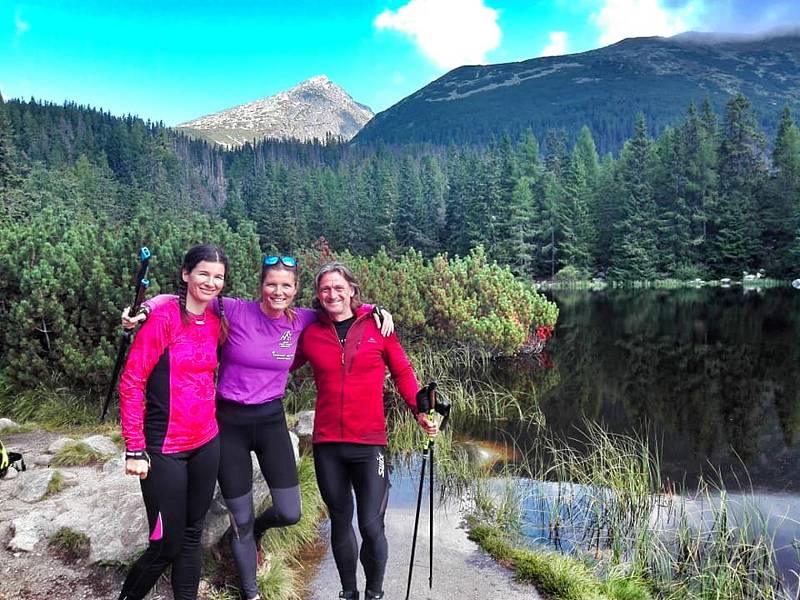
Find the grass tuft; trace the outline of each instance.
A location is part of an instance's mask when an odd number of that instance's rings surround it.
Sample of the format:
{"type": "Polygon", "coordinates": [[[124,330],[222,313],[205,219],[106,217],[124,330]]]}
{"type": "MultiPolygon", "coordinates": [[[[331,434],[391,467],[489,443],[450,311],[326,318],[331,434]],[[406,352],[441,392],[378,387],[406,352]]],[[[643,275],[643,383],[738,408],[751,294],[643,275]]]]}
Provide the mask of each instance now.
{"type": "Polygon", "coordinates": [[[83,442],[79,441],[70,441],[64,445],[52,459],[51,465],[60,466],[85,466],[104,462],[107,458],[107,456],[93,449],[83,442]]]}
{"type": "Polygon", "coordinates": [[[49,541],[48,546],[54,554],[63,560],[72,562],[88,558],[90,549],[90,540],[85,534],[78,532],[66,527],[62,527],[52,535],[49,541]]]}
{"type": "Polygon", "coordinates": [[[65,485],[65,481],[63,476],[60,471],[55,471],[48,484],[47,489],[45,495],[47,497],[54,495],[61,491],[65,485]]]}

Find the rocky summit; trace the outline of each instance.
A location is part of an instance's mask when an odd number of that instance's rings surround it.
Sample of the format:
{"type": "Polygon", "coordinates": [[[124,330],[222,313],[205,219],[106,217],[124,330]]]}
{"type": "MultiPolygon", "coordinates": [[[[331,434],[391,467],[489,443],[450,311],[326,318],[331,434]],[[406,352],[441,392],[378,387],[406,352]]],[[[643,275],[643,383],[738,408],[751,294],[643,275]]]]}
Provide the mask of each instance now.
{"type": "Polygon", "coordinates": [[[340,138],[345,141],[350,139],[374,116],[370,108],[353,100],[342,88],[321,75],[309,79],[290,89],[262,99],[204,116],[179,125],[175,128],[192,136],[204,138],[226,147],[239,147],[245,143],[266,139],[324,140],[329,137],[340,138]]]}

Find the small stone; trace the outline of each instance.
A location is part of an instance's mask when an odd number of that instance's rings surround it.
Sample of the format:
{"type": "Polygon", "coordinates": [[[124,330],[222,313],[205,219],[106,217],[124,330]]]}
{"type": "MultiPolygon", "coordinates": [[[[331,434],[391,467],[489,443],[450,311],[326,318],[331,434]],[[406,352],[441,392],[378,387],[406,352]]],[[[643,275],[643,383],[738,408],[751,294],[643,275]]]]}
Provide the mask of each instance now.
{"type": "Polygon", "coordinates": [[[32,463],[36,465],[44,466],[48,467],[53,459],[53,454],[44,454],[33,457],[32,463]]]}
{"type": "Polygon", "coordinates": [[[4,478],[6,480],[10,480],[15,479],[18,475],[18,473],[16,469],[12,467],[10,467],[7,472],[4,478]]]}
{"type": "Polygon", "coordinates": [[[18,424],[10,419],[6,418],[0,418],[0,431],[7,429],[17,428],[18,424]]]}
{"type": "Polygon", "coordinates": [[[300,439],[306,438],[310,438],[313,432],[315,412],[316,411],[311,410],[307,411],[302,411],[297,413],[298,423],[293,429],[293,430],[300,439]]]}

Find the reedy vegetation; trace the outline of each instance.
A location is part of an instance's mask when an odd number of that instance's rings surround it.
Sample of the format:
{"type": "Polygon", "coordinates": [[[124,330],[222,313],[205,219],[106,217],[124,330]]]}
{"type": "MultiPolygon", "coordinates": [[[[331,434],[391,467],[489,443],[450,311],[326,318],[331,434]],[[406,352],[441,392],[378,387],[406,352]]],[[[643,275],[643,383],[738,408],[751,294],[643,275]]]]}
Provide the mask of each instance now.
{"type": "Polygon", "coordinates": [[[533,478],[524,482],[513,479],[500,486],[477,486],[476,519],[473,537],[495,556],[508,561],[519,571],[521,562],[529,566],[531,580],[555,598],[649,597],[651,593],[660,598],[702,600],[776,599],[789,597],[774,564],[774,548],[765,517],[750,501],[733,502],[725,490],[702,480],[696,490],[665,489],[660,480],[658,455],[644,439],[612,434],[595,424],[587,423],[582,438],[569,441],[545,438],[541,460],[526,466],[525,473],[533,478]],[[573,556],[572,567],[560,565],[566,560],[530,545],[520,534],[521,514],[527,514],[526,522],[539,524],[548,544],[573,556]],[[642,591],[627,597],[625,590],[631,586],[642,591]],[[590,570],[574,564],[576,559],[590,570]],[[621,578],[629,583],[614,582],[621,578]]]}

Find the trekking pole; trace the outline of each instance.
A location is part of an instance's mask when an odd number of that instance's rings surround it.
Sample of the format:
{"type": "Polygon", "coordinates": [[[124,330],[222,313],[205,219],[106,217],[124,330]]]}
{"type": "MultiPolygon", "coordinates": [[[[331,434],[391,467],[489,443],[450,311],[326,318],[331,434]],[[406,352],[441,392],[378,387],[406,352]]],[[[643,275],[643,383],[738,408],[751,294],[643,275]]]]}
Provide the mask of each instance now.
{"type": "Polygon", "coordinates": [[[430,448],[430,441],[429,446],[422,455],[422,461],[419,486],[416,508],[415,520],[413,534],[407,586],[407,592],[404,600],[409,600],[412,577],[416,542],[418,530],[419,519],[424,481],[426,463],[428,458],[427,453],[430,448]]]}
{"type": "MultiPolygon", "coordinates": [[[[433,536],[434,532],[433,515],[434,467],[434,449],[435,443],[432,437],[428,442],[421,469],[414,528],[407,586],[406,600],[409,600],[412,577],[419,518],[425,475],[425,463],[430,460],[429,481],[429,533],[430,537],[429,552],[429,588],[432,589],[433,573],[433,536]]],[[[420,412],[428,412],[431,419],[437,413],[443,417],[439,431],[444,429],[449,419],[450,405],[443,401],[436,402],[436,382],[431,382],[417,398],[417,406],[420,412]]]]}
{"type": "MultiPolygon", "coordinates": [[[[116,382],[124,362],[127,349],[133,337],[133,329],[129,330],[124,330],[121,338],[109,387],[102,409],[100,420],[101,422],[105,421],[113,393],[116,386],[116,382]]],[[[135,295],[128,315],[132,316],[137,312],[144,299],[145,292],[149,286],[149,281],[145,278],[147,271],[151,254],[147,247],[142,247],[139,251],[140,266],[135,278],[135,295]]]]}

